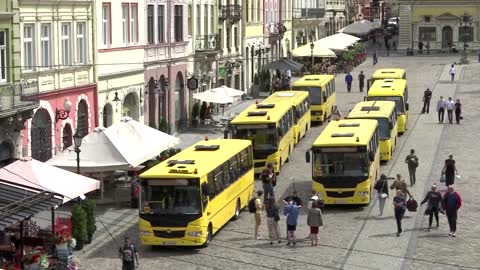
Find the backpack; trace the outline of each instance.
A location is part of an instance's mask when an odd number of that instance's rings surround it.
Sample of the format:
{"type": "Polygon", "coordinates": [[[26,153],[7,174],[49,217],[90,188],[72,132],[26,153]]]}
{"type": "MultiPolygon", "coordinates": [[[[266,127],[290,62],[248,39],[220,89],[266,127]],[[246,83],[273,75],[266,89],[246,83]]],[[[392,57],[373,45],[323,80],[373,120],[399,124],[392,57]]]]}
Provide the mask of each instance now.
{"type": "Polygon", "coordinates": [[[121,252],[123,261],[128,262],[133,262],[134,260],[134,249],[133,245],[129,245],[131,246],[123,247],[121,252]]]}
{"type": "Polygon", "coordinates": [[[256,213],[257,209],[256,208],[255,202],[256,198],[255,197],[251,199],[248,203],[248,209],[250,213],[256,213]]]}

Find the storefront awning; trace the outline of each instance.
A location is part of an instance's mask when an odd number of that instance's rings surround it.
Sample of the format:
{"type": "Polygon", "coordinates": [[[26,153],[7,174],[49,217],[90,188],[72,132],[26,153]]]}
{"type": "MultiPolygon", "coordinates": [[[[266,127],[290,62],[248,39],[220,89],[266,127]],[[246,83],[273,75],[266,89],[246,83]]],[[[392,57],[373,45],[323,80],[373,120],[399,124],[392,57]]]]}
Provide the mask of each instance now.
{"type": "Polygon", "coordinates": [[[41,212],[55,207],[62,203],[63,197],[50,192],[45,191],[39,192],[16,185],[4,182],[0,179],[0,230],[3,230],[8,227],[31,217],[41,212]]]}

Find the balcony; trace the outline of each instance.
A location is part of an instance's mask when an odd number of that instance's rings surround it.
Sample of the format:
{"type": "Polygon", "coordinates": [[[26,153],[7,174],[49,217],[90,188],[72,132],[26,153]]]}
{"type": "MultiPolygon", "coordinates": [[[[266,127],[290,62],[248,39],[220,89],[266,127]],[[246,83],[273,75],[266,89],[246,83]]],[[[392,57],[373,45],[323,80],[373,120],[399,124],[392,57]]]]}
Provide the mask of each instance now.
{"type": "Polygon", "coordinates": [[[319,19],[324,17],[325,13],[325,9],[323,8],[300,8],[302,9],[297,9],[294,13],[294,18],[297,19],[319,19]]]}
{"type": "Polygon", "coordinates": [[[232,22],[239,21],[241,18],[242,14],[240,5],[222,5],[220,6],[219,15],[219,19],[222,21],[227,20],[231,20],[232,22]]]}
{"type": "Polygon", "coordinates": [[[210,34],[208,35],[199,35],[195,36],[195,51],[196,53],[205,52],[215,52],[220,50],[219,34],[210,34]]]}
{"type": "Polygon", "coordinates": [[[38,104],[38,97],[39,91],[38,82],[34,81],[23,81],[22,83],[16,84],[11,84],[3,86],[0,86],[0,116],[4,116],[12,114],[18,111],[27,110],[35,108],[38,104]]]}

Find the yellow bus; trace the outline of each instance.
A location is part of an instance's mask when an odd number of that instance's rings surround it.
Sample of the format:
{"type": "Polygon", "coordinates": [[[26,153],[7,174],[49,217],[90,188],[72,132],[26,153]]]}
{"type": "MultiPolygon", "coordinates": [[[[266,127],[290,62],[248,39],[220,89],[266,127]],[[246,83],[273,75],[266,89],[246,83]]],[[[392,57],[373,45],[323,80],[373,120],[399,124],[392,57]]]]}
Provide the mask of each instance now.
{"type": "Polygon", "coordinates": [[[293,83],[292,90],[297,91],[308,91],[310,96],[311,110],[311,122],[318,122],[322,123],[332,114],[333,110],[336,105],[336,100],[335,79],[333,75],[306,75],[299,80],[293,83]]]}
{"type": "Polygon", "coordinates": [[[396,104],[396,111],[398,120],[397,122],[399,135],[403,134],[407,128],[408,112],[409,108],[408,99],[408,94],[407,81],[403,79],[386,79],[382,80],[377,80],[371,87],[365,100],[374,101],[394,101],[396,104]]]}
{"type": "Polygon", "coordinates": [[[201,141],[166,160],[140,175],[141,185],[139,220],[140,239],[143,245],[178,246],[206,246],[210,243],[212,236],[230,220],[238,218],[240,212],[248,203],[254,191],[253,159],[251,142],[247,140],[210,140],[201,141]]]}
{"type": "Polygon", "coordinates": [[[380,145],[380,161],[387,161],[391,160],[394,151],[396,147],[397,135],[397,118],[395,108],[395,102],[389,101],[364,101],[356,104],[347,117],[349,119],[374,119],[378,121],[378,125],[380,145]]]}
{"type": "Polygon", "coordinates": [[[254,166],[255,173],[261,173],[268,163],[273,163],[275,172],[279,173],[281,166],[288,161],[289,156],[293,149],[294,145],[294,113],[290,103],[281,103],[273,104],[261,103],[259,104],[252,104],[231,121],[229,126],[232,138],[237,139],[247,139],[251,141],[253,146],[254,166]]]}
{"type": "Polygon", "coordinates": [[[275,104],[281,102],[290,102],[294,111],[294,139],[296,144],[304,137],[309,129],[311,118],[309,98],[309,93],[305,91],[280,91],[274,93],[262,102],[265,103],[271,103],[275,104]]]}
{"type": "Polygon", "coordinates": [[[395,68],[385,68],[383,69],[377,69],[373,74],[368,82],[367,89],[368,90],[373,83],[377,80],[390,79],[406,79],[406,71],[405,69],[395,68]]]}
{"type": "Polygon", "coordinates": [[[313,190],[319,194],[326,204],[362,204],[367,205],[371,201],[372,187],[379,173],[380,162],[379,149],[378,124],[376,120],[364,119],[342,119],[344,120],[331,121],[315,141],[312,146],[311,151],[306,151],[306,161],[310,163],[310,152],[312,155],[312,178],[313,182],[312,186],[313,190]]]}

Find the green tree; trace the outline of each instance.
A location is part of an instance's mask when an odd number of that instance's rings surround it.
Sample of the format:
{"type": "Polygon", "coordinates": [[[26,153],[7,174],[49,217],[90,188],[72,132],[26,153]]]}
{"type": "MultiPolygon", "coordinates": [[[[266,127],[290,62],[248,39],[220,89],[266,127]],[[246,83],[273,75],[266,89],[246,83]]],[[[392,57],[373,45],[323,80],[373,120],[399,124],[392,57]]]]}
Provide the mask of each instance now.
{"type": "Polygon", "coordinates": [[[76,249],[80,251],[83,247],[85,242],[88,238],[87,225],[87,215],[81,205],[75,205],[72,210],[71,215],[72,213],[72,236],[75,238],[76,242],[76,249]]]}

